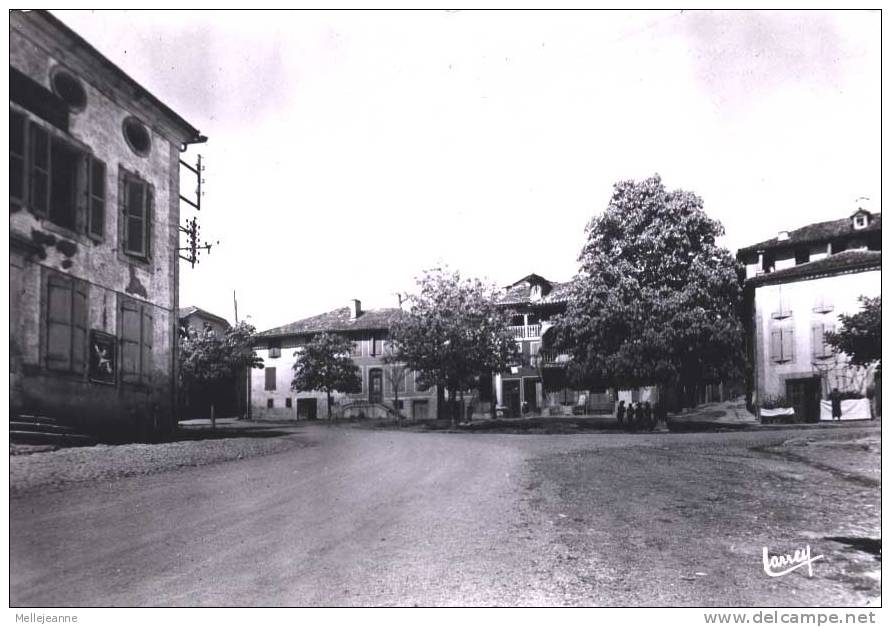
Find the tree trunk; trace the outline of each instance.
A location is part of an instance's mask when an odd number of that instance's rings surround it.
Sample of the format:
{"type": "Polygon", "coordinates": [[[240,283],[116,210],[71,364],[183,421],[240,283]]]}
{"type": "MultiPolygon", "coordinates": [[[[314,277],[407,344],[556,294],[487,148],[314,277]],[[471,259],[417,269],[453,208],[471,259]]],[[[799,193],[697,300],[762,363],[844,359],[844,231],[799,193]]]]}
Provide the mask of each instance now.
{"type": "Polygon", "coordinates": [[[455,394],[456,390],[453,388],[448,388],[449,396],[449,401],[448,401],[451,424],[451,428],[453,429],[457,428],[457,416],[455,398],[455,394]]]}
{"type": "Polygon", "coordinates": [[[329,425],[330,426],[332,422],[332,400],[330,391],[326,391],[327,401],[327,410],[329,425]]]}
{"type": "Polygon", "coordinates": [[[396,421],[397,427],[401,427],[401,413],[399,407],[398,386],[394,385],[394,408],[396,412],[396,421]]]}

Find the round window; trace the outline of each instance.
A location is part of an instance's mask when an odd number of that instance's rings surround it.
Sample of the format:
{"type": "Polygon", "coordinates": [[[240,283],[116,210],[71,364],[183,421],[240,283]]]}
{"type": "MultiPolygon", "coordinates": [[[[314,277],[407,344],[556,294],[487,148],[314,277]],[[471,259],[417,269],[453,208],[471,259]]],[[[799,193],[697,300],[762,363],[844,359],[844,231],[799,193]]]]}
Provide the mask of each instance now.
{"type": "Polygon", "coordinates": [[[87,99],[86,92],[80,81],[75,76],[64,70],[58,69],[52,73],[51,81],[52,89],[55,94],[68,105],[69,109],[73,111],[81,111],[86,107],[87,99]]]}
{"type": "Polygon", "coordinates": [[[126,140],[131,149],[137,154],[141,156],[147,155],[151,148],[151,139],[149,131],[140,121],[133,117],[129,117],[124,120],[123,127],[123,133],[126,140]]]}

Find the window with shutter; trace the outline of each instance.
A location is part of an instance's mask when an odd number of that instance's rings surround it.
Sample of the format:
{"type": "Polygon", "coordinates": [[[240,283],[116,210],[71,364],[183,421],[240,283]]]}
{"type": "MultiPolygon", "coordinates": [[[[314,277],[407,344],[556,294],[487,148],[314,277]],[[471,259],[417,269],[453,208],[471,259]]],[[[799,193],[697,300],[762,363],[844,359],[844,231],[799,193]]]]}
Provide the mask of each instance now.
{"type": "Polygon", "coordinates": [[[105,217],[105,164],[101,161],[93,157],[89,157],[89,199],[88,218],[87,222],[88,226],[88,234],[94,238],[101,239],[104,237],[105,217]]]}
{"type": "Polygon", "coordinates": [[[26,151],[25,153],[26,135],[25,125],[26,121],[25,115],[10,109],[10,124],[9,128],[10,138],[10,168],[9,173],[10,203],[19,206],[24,205],[25,195],[26,151]]]}
{"type": "Polygon", "coordinates": [[[825,294],[819,294],[815,300],[813,310],[817,313],[826,313],[831,312],[834,308],[831,295],[825,294]]]}
{"type": "Polygon", "coordinates": [[[50,181],[49,212],[48,216],[51,221],[63,227],[73,230],[77,227],[76,221],[78,210],[78,192],[79,175],[84,162],[84,154],[58,138],[53,137],[50,146],[50,170],[49,175],[50,181]]]}
{"type": "Polygon", "coordinates": [[[771,331],[770,342],[770,357],[771,361],[778,362],[782,361],[782,351],[781,332],[778,328],[771,331]]]}
{"type": "Polygon", "coordinates": [[[826,341],[825,334],[833,330],[832,325],[828,325],[824,323],[814,323],[812,326],[812,339],[813,357],[819,359],[833,357],[833,349],[826,341]]]}
{"type": "Polygon", "coordinates": [[[121,368],[122,382],[139,383],[141,371],[141,313],[139,304],[124,301],[121,312],[121,368]]]}
{"type": "Polygon", "coordinates": [[[50,163],[50,144],[48,132],[38,125],[32,123],[29,127],[30,169],[30,182],[29,197],[31,210],[40,215],[47,215],[49,207],[49,187],[50,177],[49,173],[50,163]]]}
{"type": "Polygon", "coordinates": [[[272,391],[276,390],[276,367],[267,367],[265,370],[265,391],[272,391]]]}
{"type": "Polygon", "coordinates": [[[122,202],[124,253],[146,259],[151,256],[151,217],[153,200],[152,191],[148,183],[129,173],[124,172],[121,188],[122,196],[122,202]]]}
{"type": "Polygon", "coordinates": [[[792,328],[785,328],[781,330],[782,336],[782,361],[794,361],[794,333],[792,328]]]}
{"type": "Polygon", "coordinates": [[[72,372],[81,374],[85,371],[87,354],[88,298],[88,284],[63,275],[49,274],[46,280],[46,368],[54,370],[72,372]]]}
{"type": "Polygon", "coordinates": [[[152,378],[153,364],[153,315],[150,307],[144,305],[142,313],[141,342],[141,380],[145,383],[150,382],[152,378]]]}

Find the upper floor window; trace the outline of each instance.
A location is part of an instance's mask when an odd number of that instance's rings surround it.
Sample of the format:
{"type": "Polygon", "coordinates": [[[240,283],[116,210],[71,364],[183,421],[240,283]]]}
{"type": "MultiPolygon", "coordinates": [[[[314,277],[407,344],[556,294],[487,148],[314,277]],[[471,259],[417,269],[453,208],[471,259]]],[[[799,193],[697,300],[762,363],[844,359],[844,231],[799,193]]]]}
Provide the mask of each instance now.
{"type": "Polygon", "coordinates": [[[813,312],[823,314],[833,311],[834,307],[831,294],[821,293],[816,296],[814,301],[813,312]]]}
{"type": "Polygon", "coordinates": [[[857,213],[853,218],[853,229],[860,229],[864,228],[868,226],[869,220],[867,213],[857,213]]]}
{"type": "Polygon", "coordinates": [[[86,108],[87,100],[86,92],[82,84],[74,75],[62,69],[58,68],[52,73],[51,80],[52,91],[63,101],[67,104],[70,111],[77,112],[83,111],[86,108]]]}
{"type": "Polygon", "coordinates": [[[151,136],[149,130],[138,120],[134,117],[130,116],[124,120],[122,129],[126,142],[133,152],[140,156],[147,156],[151,149],[151,136]]]}
{"type": "Polygon", "coordinates": [[[354,341],[352,347],[351,356],[354,357],[362,356],[362,341],[354,341]]]}
{"type": "Polygon", "coordinates": [[[105,191],[105,164],[67,139],[39,124],[29,120],[24,114],[10,109],[10,205],[30,207],[31,211],[57,225],[101,239],[104,235],[105,191]]]}
{"type": "Polygon", "coordinates": [[[834,353],[833,347],[826,342],[826,333],[834,330],[834,325],[830,323],[818,322],[812,325],[812,341],[813,357],[817,359],[822,359],[832,357],[834,353]]]}
{"type": "Polygon", "coordinates": [[[268,357],[271,359],[279,358],[281,354],[281,348],[279,344],[275,343],[270,345],[268,351],[268,357]]]}
{"type": "Polygon", "coordinates": [[[126,171],[121,170],[121,204],[123,249],[126,254],[146,259],[151,258],[151,231],[153,204],[153,191],[151,185],[136,175],[126,171]]]}
{"type": "Polygon", "coordinates": [[[770,355],[771,361],[778,363],[783,363],[793,361],[795,357],[794,352],[794,329],[790,326],[788,327],[784,326],[775,328],[771,330],[770,346],[770,355]]]}
{"type": "Polygon", "coordinates": [[[265,384],[264,389],[267,391],[272,391],[276,390],[276,376],[277,376],[275,367],[266,367],[265,370],[265,384]]]}
{"type": "Polygon", "coordinates": [[[383,349],[384,339],[376,337],[372,339],[372,356],[378,356],[383,354],[384,347],[383,349]]]}

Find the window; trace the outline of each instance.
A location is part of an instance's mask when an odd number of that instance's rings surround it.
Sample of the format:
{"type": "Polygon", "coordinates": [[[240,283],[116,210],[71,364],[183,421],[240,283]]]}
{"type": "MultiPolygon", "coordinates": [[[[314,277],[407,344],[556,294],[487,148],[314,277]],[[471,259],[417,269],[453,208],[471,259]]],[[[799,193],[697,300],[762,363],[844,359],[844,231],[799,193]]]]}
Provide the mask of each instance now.
{"type": "Polygon", "coordinates": [[[815,299],[813,309],[814,312],[822,314],[831,312],[834,308],[831,296],[824,293],[818,295],[815,299]]]}
{"type": "Polygon", "coordinates": [[[84,373],[87,359],[87,310],[88,287],[86,283],[64,275],[52,273],[47,275],[46,288],[46,368],[53,370],[71,372],[80,374],[84,373]]]}
{"type": "Polygon", "coordinates": [[[290,397],[286,397],[285,402],[285,407],[288,408],[292,408],[292,398],[290,397]]]}
{"type": "Polygon", "coordinates": [[[825,335],[826,333],[834,330],[834,325],[819,322],[812,325],[812,347],[813,357],[817,359],[829,358],[834,355],[833,347],[826,342],[825,335]]]}
{"type": "Polygon", "coordinates": [[[362,341],[354,341],[351,356],[356,357],[362,356],[362,341]]]}
{"type": "Polygon", "coordinates": [[[146,259],[151,258],[151,228],[153,195],[151,186],[136,175],[122,170],[121,183],[121,209],[123,220],[123,249],[126,254],[146,259]]]}
{"type": "Polygon", "coordinates": [[[143,123],[131,116],[124,120],[122,129],[126,142],[133,152],[140,156],[147,156],[151,148],[151,137],[149,132],[143,123]]]}
{"type": "Polygon", "coordinates": [[[87,103],[87,99],[86,92],[83,86],[77,78],[66,71],[57,68],[53,73],[51,79],[51,85],[54,93],[63,101],[68,105],[69,110],[76,112],[84,110],[87,103]]]}
{"type": "Polygon", "coordinates": [[[797,248],[795,251],[795,264],[798,265],[810,262],[810,252],[808,248],[797,248]]]}
{"type": "Polygon", "coordinates": [[[794,330],[790,327],[780,327],[771,330],[770,351],[770,355],[771,361],[778,363],[784,363],[794,360],[794,330]]]}
{"type": "Polygon", "coordinates": [[[270,408],[274,408],[274,399],[272,398],[268,398],[267,401],[267,408],[272,409],[270,408]]]}
{"type": "Polygon", "coordinates": [[[372,356],[378,356],[383,354],[383,340],[376,337],[372,339],[372,356]]]}
{"type": "Polygon", "coordinates": [[[23,114],[10,110],[10,204],[21,207],[26,205],[35,213],[62,227],[87,233],[96,238],[102,238],[104,229],[105,197],[105,166],[103,162],[38,124],[28,121],[23,114]]]}
{"type": "Polygon", "coordinates": [[[268,351],[268,357],[271,359],[279,358],[281,355],[281,350],[280,345],[276,343],[277,344],[270,344],[268,351]]]}
{"type": "Polygon", "coordinates": [[[868,224],[868,215],[865,213],[859,213],[854,216],[853,225],[854,229],[860,229],[865,228],[868,224]]]}
{"type": "Polygon", "coordinates": [[[121,377],[123,382],[146,384],[150,382],[153,364],[153,313],[151,305],[137,301],[125,300],[121,304],[121,377]]]}
{"type": "Polygon", "coordinates": [[[276,367],[266,367],[265,370],[265,391],[272,391],[276,390],[276,367]]]}

